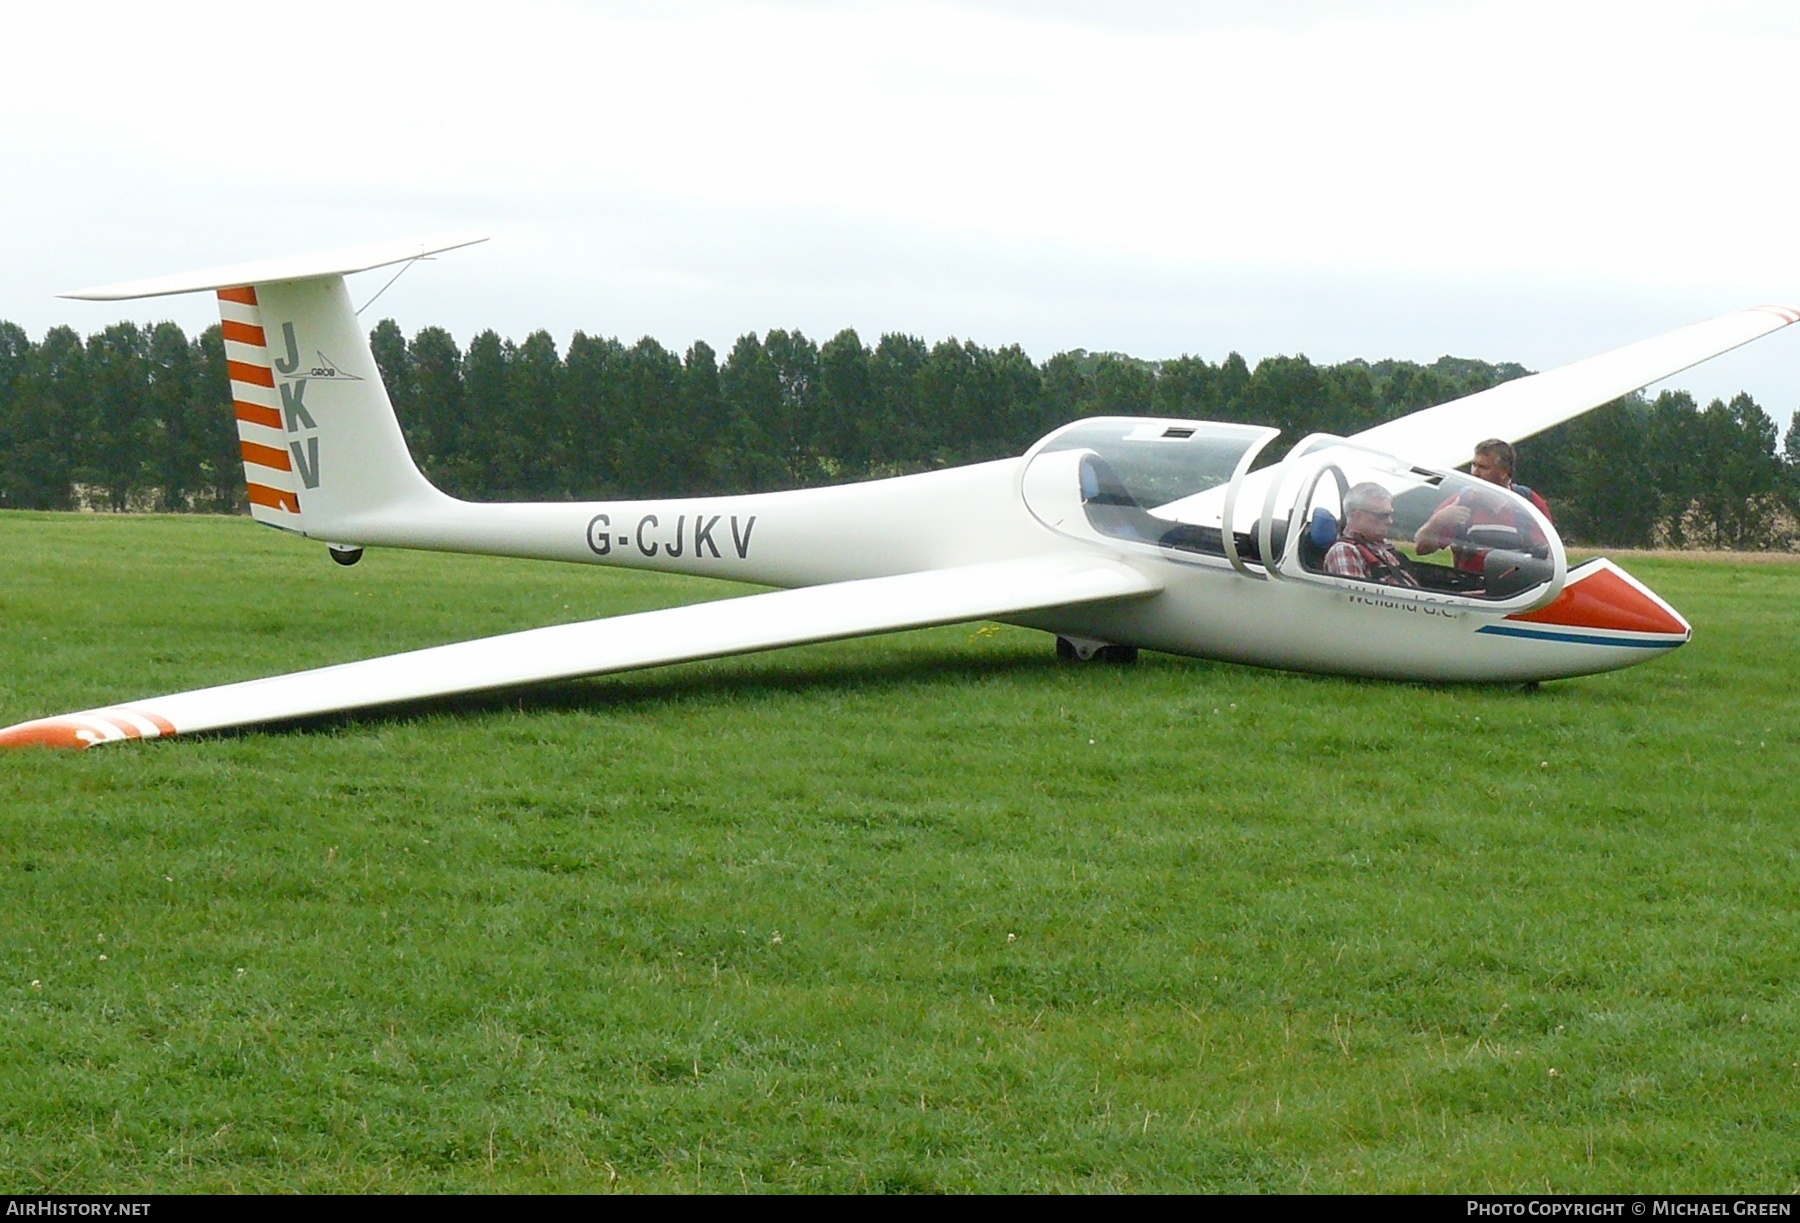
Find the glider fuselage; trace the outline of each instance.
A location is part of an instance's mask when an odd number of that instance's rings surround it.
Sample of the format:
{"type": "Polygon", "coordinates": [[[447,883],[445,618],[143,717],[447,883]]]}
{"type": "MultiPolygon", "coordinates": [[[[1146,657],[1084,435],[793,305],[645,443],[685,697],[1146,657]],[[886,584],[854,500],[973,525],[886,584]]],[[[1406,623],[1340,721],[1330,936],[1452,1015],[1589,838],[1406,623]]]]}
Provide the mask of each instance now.
{"type": "Polygon", "coordinates": [[[375,514],[345,527],[360,544],[527,557],[723,579],[783,588],[816,586],[1052,554],[1102,555],[1142,570],[1163,587],[1155,595],[1005,617],[1010,622],[1073,637],[1265,667],[1422,681],[1538,681],[1610,670],[1644,661],[1686,641],[1689,628],[1665,605],[1609,564],[1570,576],[1577,585],[1597,577],[1607,596],[1544,627],[1511,609],[1490,611],[1477,603],[1367,583],[1251,580],[1236,572],[1227,559],[1098,538],[1084,540],[1052,529],[1032,513],[1021,492],[1028,456],[908,476],[766,494],[576,503],[481,504],[442,499],[429,513],[375,514]]]}

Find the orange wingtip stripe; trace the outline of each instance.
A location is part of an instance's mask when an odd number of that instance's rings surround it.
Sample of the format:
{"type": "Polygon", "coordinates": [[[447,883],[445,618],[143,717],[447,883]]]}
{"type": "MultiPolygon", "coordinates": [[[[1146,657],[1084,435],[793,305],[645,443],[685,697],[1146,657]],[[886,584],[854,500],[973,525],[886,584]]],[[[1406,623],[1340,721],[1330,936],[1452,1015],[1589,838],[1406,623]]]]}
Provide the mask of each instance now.
{"type": "Polygon", "coordinates": [[[0,747],[13,748],[33,746],[68,749],[84,749],[103,739],[102,735],[86,724],[69,719],[49,718],[19,724],[0,731],[0,747]]]}
{"type": "Polygon", "coordinates": [[[96,720],[102,721],[118,730],[124,737],[134,739],[143,738],[143,732],[134,722],[121,714],[109,712],[93,715],[96,720]]]}
{"type": "Polygon", "coordinates": [[[242,456],[245,462],[284,471],[292,471],[291,463],[287,450],[247,441],[241,441],[240,445],[242,456]]]}
{"type": "Polygon", "coordinates": [[[271,388],[275,386],[273,373],[270,368],[237,361],[227,361],[228,376],[231,380],[271,388]]]}
{"type": "Polygon", "coordinates": [[[1570,583],[1552,604],[1532,612],[1507,616],[1509,620],[1564,626],[1663,634],[1686,634],[1688,627],[1657,602],[1611,569],[1601,569],[1579,581],[1570,583]]]}
{"type": "Polygon", "coordinates": [[[258,305],[255,289],[251,286],[245,286],[217,290],[218,300],[253,306],[258,305]]]}
{"type": "Polygon", "coordinates": [[[131,713],[155,726],[162,735],[173,735],[177,733],[175,726],[166,719],[156,714],[142,710],[132,709],[131,713]]]}
{"type": "Polygon", "coordinates": [[[282,417],[278,409],[236,400],[234,406],[237,420],[277,429],[282,428],[282,417]]]}
{"type": "Polygon", "coordinates": [[[265,334],[261,327],[232,320],[222,320],[222,338],[231,341],[261,347],[266,345],[265,334]]]}
{"type": "Polygon", "coordinates": [[[253,483],[247,483],[248,497],[251,504],[297,513],[301,512],[297,497],[294,493],[253,483]]]}

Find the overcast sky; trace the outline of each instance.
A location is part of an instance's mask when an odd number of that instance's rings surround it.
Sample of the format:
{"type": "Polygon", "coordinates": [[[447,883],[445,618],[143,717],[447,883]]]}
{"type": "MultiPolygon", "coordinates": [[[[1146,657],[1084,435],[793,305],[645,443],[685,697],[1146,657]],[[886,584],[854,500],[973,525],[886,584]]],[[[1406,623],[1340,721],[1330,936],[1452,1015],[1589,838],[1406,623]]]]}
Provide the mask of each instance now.
{"type": "MultiPolygon", "coordinates": [[[[1463,355],[1547,367],[1747,304],[1800,300],[1800,183],[1793,66],[1800,63],[1800,6],[1789,3],[1130,3],[558,3],[64,3],[6,6],[0,97],[0,313],[37,335],[61,322],[88,333],[124,316],[201,328],[217,317],[205,297],[113,304],[56,301],[57,290],[327,247],[474,228],[494,240],[409,271],[364,318],[447,326],[464,344],[476,330],[654,336],[674,348],[790,326],[823,341],[842,327],[1021,344],[1038,359],[1071,346],[1157,356],[1304,353],[1316,360],[1463,355]]],[[[1677,378],[1705,398],[1747,388],[1783,426],[1800,403],[1800,326],[1677,378]]],[[[360,301],[386,278],[373,272],[351,282],[360,301]]]]}

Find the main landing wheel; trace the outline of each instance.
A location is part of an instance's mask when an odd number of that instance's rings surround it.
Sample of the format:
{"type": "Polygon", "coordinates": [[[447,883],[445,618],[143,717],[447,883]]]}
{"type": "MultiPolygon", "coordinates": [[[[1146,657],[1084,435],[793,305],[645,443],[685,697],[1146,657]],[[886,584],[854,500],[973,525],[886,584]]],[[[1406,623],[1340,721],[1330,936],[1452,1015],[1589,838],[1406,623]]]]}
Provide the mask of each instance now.
{"type": "Polygon", "coordinates": [[[352,566],[359,562],[363,555],[363,549],[358,546],[328,544],[328,553],[333,561],[342,566],[352,566]]]}
{"type": "Polygon", "coordinates": [[[1081,638],[1072,638],[1059,635],[1056,639],[1056,649],[1059,660],[1070,662],[1098,662],[1126,665],[1137,663],[1139,649],[1134,646],[1120,645],[1081,638]]]}

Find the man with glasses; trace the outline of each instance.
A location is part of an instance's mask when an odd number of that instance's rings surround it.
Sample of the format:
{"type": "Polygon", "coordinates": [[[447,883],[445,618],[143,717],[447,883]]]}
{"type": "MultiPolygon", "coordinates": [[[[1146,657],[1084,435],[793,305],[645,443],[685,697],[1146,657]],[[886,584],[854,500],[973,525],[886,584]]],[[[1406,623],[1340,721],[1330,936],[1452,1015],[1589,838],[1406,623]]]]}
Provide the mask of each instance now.
{"type": "Polygon", "coordinates": [[[1344,497],[1345,523],[1341,536],[1325,555],[1324,566],[1326,573],[1396,586],[1416,588],[1420,585],[1403,560],[1386,541],[1394,523],[1392,497],[1386,488],[1375,482],[1362,482],[1350,488],[1344,497]]]}

